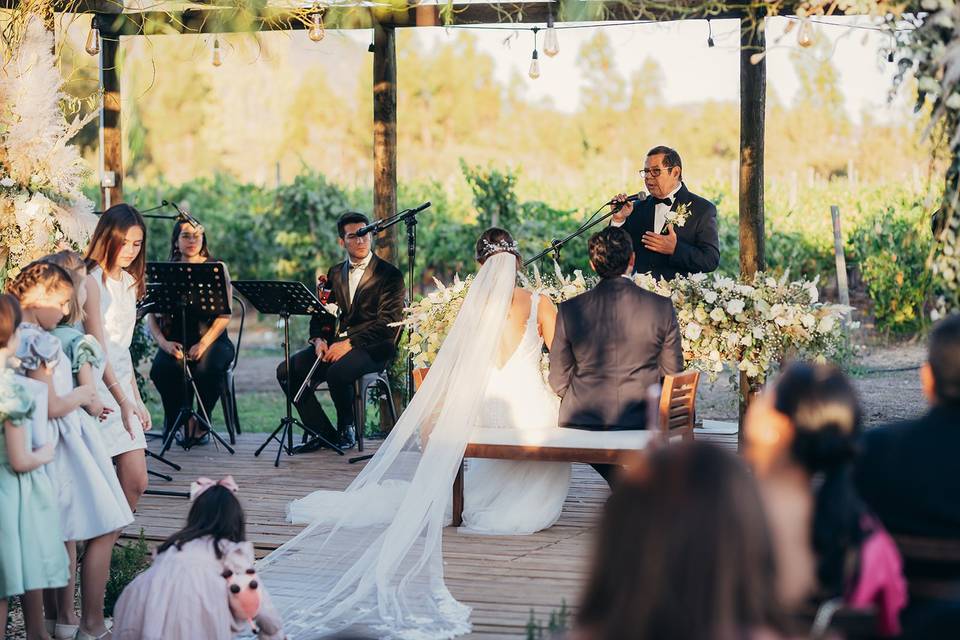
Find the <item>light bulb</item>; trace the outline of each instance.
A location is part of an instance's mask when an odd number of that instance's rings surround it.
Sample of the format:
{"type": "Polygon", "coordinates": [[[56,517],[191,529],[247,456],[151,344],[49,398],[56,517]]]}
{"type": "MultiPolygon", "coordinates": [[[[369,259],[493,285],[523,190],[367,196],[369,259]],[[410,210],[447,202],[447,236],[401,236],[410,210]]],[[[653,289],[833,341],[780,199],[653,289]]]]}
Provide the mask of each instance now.
{"type": "Polygon", "coordinates": [[[88,54],[92,56],[100,53],[101,44],[99,30],[96,26],[91,26],[86,40],[85,49],[88,54]]]}
{"type": "Polygon", "coordinates": [[[212,62],[213,66],[218,67],[222,65],[222,61],[221,50],[219,40],[215,38],[213,48],[213,53],[212,62]]]}
{"type": "Polygon", "coordinates": [[[813,45],[815,33],[813,25],[808,19],[803,19],[801,22],[797,38],[798,45],[804,48],[808,48],[813,45]]]}
{"type": "Polygon", "coordinates": [[[545,31],[545,35],[543,43],[543,49],[545,54],[550,57],[554,57],[560,52],[560,48],[557,31],[554,27],[550,26],[545,31]]]}
{"type": "Polygon", "coordinates": [[[320,13],[312,13],[310,16],[310,25],[308,31],[308,36],[311,41],[318,42],[322,40],[325,36],[325,28],[320,13]]]}
{"type": "Polygon", "coordinates": [[[534,50],[532,56],[531,64],[530,65],[528,74],[531,79],[536,79],[540,77],[540,69],[537,50],[534,50]]]}

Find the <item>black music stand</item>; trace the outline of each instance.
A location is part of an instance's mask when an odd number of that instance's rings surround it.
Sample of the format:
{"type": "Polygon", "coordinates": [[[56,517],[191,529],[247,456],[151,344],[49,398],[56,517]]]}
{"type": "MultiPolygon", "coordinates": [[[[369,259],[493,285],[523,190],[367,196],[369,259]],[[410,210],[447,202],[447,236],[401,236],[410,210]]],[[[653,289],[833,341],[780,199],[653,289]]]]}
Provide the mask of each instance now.
{"type": "MultiPolygon", "coordinates": [[[[147,299],[145,306],[149,306],[149,312],[179,316],[183,339],[186,339],[186,314],[188,310],[204,315],[230,315],[231,311],[224,264],[219,262],[194,263],[178,262],[151,262],[146,265],[147,299]]],[[[185,403],[181,408],[174,422],[166,433],[160,452],[161,456],[169,449],[178,430],[184,429],[184,442],[190,442],[185,429],[192,417],[233,455],[235,451],[213,428],[209,421],[196,412],[188,399],[194,383],[186,358],[187,345],[183,344],[184,352],[181,360],[185,403]]]]}
{"type": "Polygon", "coordinates": [[[271,441],[277,440],[279,444],[275,460],[275,467],[279,466],[280,453],[284,451],[289,455],[294,455],[293,434],[293,427],[297,426],[312,437],[335,451],[340,455],[344,455],[343,450],[293,417],[290,379],[289,316],[294,315],[317,315],[323,311],[322,305],[313,292],[300,282],[282,281],[236,281],[232,285],[247,298],[259,313],[280,315],[284,326],[284,360],[287,372],[285,385],[286,415],[280,421],[278,426],[253,454],[257,457],[271,441]]]}

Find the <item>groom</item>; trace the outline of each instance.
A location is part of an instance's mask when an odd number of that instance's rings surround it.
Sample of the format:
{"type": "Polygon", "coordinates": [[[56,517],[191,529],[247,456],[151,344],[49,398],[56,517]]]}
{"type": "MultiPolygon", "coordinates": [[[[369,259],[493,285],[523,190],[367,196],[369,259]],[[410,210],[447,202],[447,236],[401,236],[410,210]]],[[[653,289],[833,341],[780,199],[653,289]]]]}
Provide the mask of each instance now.
{"type": "MultiPolygon", "coordinates": [[[[591,430],[626,430],[646,428],[646,393],[649,386],[661,382],[664,375],[680,372],[684,366],[677,318],[671,299],[640,288],[630,278],[634,265],[634,252],[630,235],[625,229],[611,226],[593,235],[588,242],[590,265],[602,279],[593,289],[559,305],[553,342],[550,351],[549,383],[561,400],[558,426],[591,430]]],[[[615,469],[614,465],[592,465],[610,485],[615,469]]]]}

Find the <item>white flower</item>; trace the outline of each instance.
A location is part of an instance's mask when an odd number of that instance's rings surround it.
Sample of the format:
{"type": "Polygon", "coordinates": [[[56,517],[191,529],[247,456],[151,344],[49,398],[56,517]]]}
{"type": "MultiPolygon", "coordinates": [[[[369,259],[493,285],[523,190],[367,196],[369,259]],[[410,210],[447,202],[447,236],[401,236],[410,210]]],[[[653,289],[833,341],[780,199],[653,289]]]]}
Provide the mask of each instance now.
{"type": "Polygon", "coordinates": [[[721,358],[720,353],[718,350],[715,349],[710,351],[709,355],[709,359],[715,362],[719,362],[721,358]]]}
{"type": "Polygon", "coordinates": [[[734,316],[744,311],[745,305],[744,301],[738,298],[734,298],[727,302],[726,307],[726,312],[734,316]]]}
{"type": "Polygon", "coordinates": [[[811,328],[815,326],[816,320],[814,316],[809,313],[805,313],[801,318],[801,322],[803,326],[807,328],[811,328]]]}
{"type": "Polygon", "coordinates": [[[820,333],[829,333],[834,327],[836,323],[835,318],[831,315],[825,315],[819,322],[816,330],[820,333]]]}
{"type": "Polygon", "coordinates": [[[701,335],[702,331],[702,327],[695,322],[690,322],[686,327],[684,331],[684,336],[691,340],[697,340],[701,335]]]}
{"type": "Polygon", "coordinates": [[[695,273],[688,276],[688,280],[694,283],[699,283],[703,282],[707,279],[707,275],[703,273],[695,273]]]}
{"type": "Polygon", "coordinates": [[[960,93],[953,92],[945,102],[945,106],[950,109],[955,110],[960,109],[960,93]]]}
{"type": "Polygon", "coordinates": [[[711,319],[718,323],[723,321],[726,317],[726,315],[722,309],[717,307],[711,311],[709,315],[711,319]]]}
{"type": "Polygon", "coordinates": [[[0,186],[7,188],[13,187],[15,185],[15,181],[10,177],[6,177],[0,180],[0,186]]]}
{"type": "Polygon", "coordinates": [[[718,298],[718,294],[712,290],[705,290],[703,294],[704,300],[709,304],[714,304],[718,298]]]}
{"type": "Polygon", "coordinates": [[[929,11],[935,11],[939,9],[939,4],[938,0],[921,0],[921,6],[924,10],[929,11]]]}

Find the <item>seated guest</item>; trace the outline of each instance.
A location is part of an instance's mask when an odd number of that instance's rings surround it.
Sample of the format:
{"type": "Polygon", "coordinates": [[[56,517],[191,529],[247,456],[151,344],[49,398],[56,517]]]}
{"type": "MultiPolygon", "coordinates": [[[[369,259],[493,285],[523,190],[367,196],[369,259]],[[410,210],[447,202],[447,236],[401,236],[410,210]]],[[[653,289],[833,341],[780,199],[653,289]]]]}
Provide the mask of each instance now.
{"type": "MultiPolygon", "coordinates": [[[[372,234],[357,235],[357,231],[370,221],[363,213],[349,212],[340,216],[337,223],[340,246],[346,250],[347,259],[328,269],[327,281],[333,289],[328,302],[339,306],[339,325],[329,313],[312,317],[310,325],[310,346],[291,355],[290,394],[295,396],[314,363],[321,360],[311,379],[311,386],[326,381],[336,409],[337,425],[335,431],[313,392],[304,393],[296,406],[306,428],[321,435],[327,440],[344,448],[354,447],[354,384],[362,375],[381,371],[396,354],[395,339],[399,329],[389,325],[401,321],[404,304],[404,286],[402,273],[393,265],[377,257],[371,250],[372,234]]],[[[277,380],[286,393],[287,374],[284,362],[277,369],[277,380]]],[[[320,445],[315,441],[300,450],[309,450],[320,445]]]]}
{"type": "MultiPolygon", "coordinates": [[[[860,493],[888,529],[895,534],[960,540],[960,480],[956,472],[956,462],[960,449],[960,314],[953,314],[936,324],[930,334],[927,361],[920,370],[923,391],[931,407],[925,415],[917,419],[868,430],[862,437],[860,454],[856,463],[855,480],[860,493]]],[[[914,597],[904,619],[905,635],[911,637],[960,637],[960,594],[956,590],[952,603],[938,598],[923,602],[914,597]]],[[[957,582],[960,578],[960,565],[955,563],[908,562],[906,571],[909,578],[929,578],[957,582]]]]}
{"type": "MultiPolygon", "coordinates": [[[[228,580],[235,574],[243,575],[254,566],[253,545],[245,540],[245,518],[241,504],[235,495],[237,487],[232,478],[228,476],[215,483],[207,478],[201,478],[191,486],[191,505],[185,527],[172,535],[159,547],[151,567],[134,579],[124,590],[116,603],[112,636],[113,640],[166,640],[194,638],[209,640],[230,640],[250,625],[230,600],[228,580]]],[[[280,640],[285,637],[280,619],[264,587],[258,584],[260,609],[254,620],[261,640],[280,640]]]]}
{"type": "Polygon", "coordinates": [[[649,197],[635,204],[627,201],[627,194],[618,194],[611,206],[616,213],[612,216],[611,225],[625,228],[630,234],[636,254],[635,271],[642,273],[649,272],[656,277],[668,279],[700,272],[705,273],[718,269],[720,256],[716,205],[704,198],[689,191],[682,180],[682,162],[678,152],[666,146],[657,146],[649,150],[641,173],[649,197]],[[682,223],[671,224],[667,220],[683,210],[688,215],[682,223]]]}
{"type": "Polygon", "coordinates": [[[707,443],[693,443],[667,447],[642,456],[623,481],[619,482],[605,505],[595,545],[593,566],[580,606],[571,640],[598,640],[727,639],[774,640],[782,637],[782,622],[775,586],[774,554],[760,497],[749,471],[735,456],[707,443]]]}
{"type": "Polygon", "coordinates": [[[812,597],[816,603],[838,598],[851,607],[877,606],[879,632],[886,637],[899,633],[898,615],[907,600],[900,557],[890,536],[860,500],[852,481],[852,464],[861,427],[861,410],[852,383],[834,366],[794,363],[785,369],[773,387],[751,403],[744,423],[748,457],[754,467],[770,520],[779,567],[778,586],[782,603],[797,611],[812,597]]]}
{"type": "MultiPolygon", "coordinates": [[[[558,426],[595,430],[646,429],[646,393],[650,386],[661,382],[665,374],[673,374],[682,370],[683,361],[677,317],[671,300],[636,286],[629,277],[634,263],[633,247],[629,234],[621,228],[609,227],[591,236],[588,243],[590,263],[601,279],[594,289],[559,304],[550,360],[549,383],[561,400],[558,426]]],[[[610,484],[614,468],[610,465],[593,465],[610,484]]]]}
{"type": "MultiPolygon", "coordinates": [[[[186,315],[186,333],[184,334],[180,318],[169,315],[152,314],[148,315],[148,326],[159,347],[150,370],[150,376],[160,394],[164,409],[164,436],[172,426],[182,407],[193,406],[193,389],[184,387],[182,361],[185,356],[197,389],[202,410],[199,415],[210,416],[220,396],[222,379],[235,356],[235,349],[226,332],[231,316],[201,315],[189,311],[186,315]]],[[[174,225],[168,261],[196,264],[216,261],[210,257],[204,229],[184,220],[180,220],[174,225]]],[[[180,440],[180,433],[175,437],[186,447],[208,441],[207,429],[192,419],[185,429],[185,438],[180,440]]]]}

